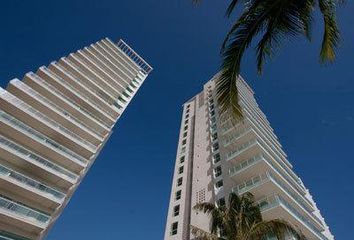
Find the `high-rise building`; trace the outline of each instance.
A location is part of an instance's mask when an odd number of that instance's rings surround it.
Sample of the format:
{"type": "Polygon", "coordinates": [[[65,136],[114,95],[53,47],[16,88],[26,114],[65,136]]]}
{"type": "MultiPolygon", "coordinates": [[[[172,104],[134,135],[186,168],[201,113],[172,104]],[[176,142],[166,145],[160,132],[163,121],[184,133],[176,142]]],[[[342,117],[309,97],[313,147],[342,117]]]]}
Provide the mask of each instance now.
{"type": "Polygon", "coordinates": [[[210,218],[203,213],[194,211],[192,207],[201,202],[209,202],[221,205],[227,203],[228,196],[233,192],[239,195],[250,191],[254,196],[261,209],[263,218],[267,220],[274,219],[283,219],[297,227],[309,239],[317,239],[326,240],[334,239],[309,192],[299,177],[294,173],[293,168],[282,148],[267,119],[257,104],[252,90],[243,79],[239,78],[237,82],[240,104],[243,110],[244,118],[242,122],[236,123],[225,116],[219,117],[215,88],[216,75],[204,85],[203,91],[188,101],[183,106],[183,113],[180,131],[166,226],[164,240],[189,240],[194,238],[190,232],[191,224],[209,232],[210,218]]]}
{"type": "Polygon", "coordinates": [[[60,215],[112,132],[112,128],[152,69],[149,65],[121,39],[117,44],[106,38],[89,46],[38,69],[36,73],[30,72],[25,75],[22,81],[15,79],[11,80],[6,90],[0,88],[0,239],[13,240],[42,239],[60,215]]]}

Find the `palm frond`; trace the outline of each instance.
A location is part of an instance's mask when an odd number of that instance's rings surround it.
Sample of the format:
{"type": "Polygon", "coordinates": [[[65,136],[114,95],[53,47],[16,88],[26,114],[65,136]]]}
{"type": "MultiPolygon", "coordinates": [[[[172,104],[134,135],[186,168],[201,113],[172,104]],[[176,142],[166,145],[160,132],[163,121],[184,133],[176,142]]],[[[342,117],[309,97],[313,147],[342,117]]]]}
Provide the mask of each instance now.
{"type": "Polygon", "coordinates": [[[192,225],[190,226],[192,235],[198,240],[219,240],[218,236],[216,235],[203,230],[195,226],[192,225]]]}
{"type": "Polygon", "coordinates": [[[319,0],[319,5],[321,12],[323,16],[324,24],[324,30],[322,44],[320,54],[320,58],[321,62],[332,61],[335,59],[336,55],[335,50],[338,45],[339,41],[339,31],[336,20],[335,13],[335,2],[332,0],[319,0]]]}
{"type": "Polygon", "coordinates": [[[265,236],[269,235],[273,235],[277,237],[277,239],[285,239],[286,234],[289,234],[295,237],[296,239],[301,240],[306,240],[306,237],[292,225],[289,223],[283,220],[277,219],[273,219],[275,220],[263,221],[256,224],[251,228],[247,238],[246,240],[263,240],[265,236]]]}
{"type": "Polygon", "coordinates": [[[202,203],[199,203],[194,206],[193,209],[197,211],[201,211],[207,214],[209,214],[216,209],[218,208],[214,205],[214,204],[206,202],[202,203]]]}

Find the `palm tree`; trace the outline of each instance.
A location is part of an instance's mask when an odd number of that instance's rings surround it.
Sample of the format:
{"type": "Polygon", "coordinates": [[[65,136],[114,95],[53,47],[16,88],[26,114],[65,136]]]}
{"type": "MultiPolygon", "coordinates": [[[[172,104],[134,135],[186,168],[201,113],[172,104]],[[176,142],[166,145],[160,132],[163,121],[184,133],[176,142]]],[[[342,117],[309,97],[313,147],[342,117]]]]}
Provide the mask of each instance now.
{"type": "Polygon", "coordinates": [[[192,234],[199,240],[265,240],[267,236],[275,236],[280,240],[285,239],[285,233],[293,234],[294,237],[299,240],[303,240],[307,239],[290,224],[285,221],[277,219],[266,221],[262,219],[262,217],[259,206],[254,202],[254,196],[248,192],[240,196],[239,196],[234,193],[230,194],[228,207],[224,206],[218,206],[211,203],[199,203],[193,208],[198,211],[201,211],[211,216],[211,233],[207,232],[195,226],[191,226],[192,234]]]}
{"type": "MultiPolygon", "coordinates": [[[[257,62],[258,73],[262,73],[264,62],[274,54],[274,50],[280,47],[280,43],[288,37],[303,36],[311,41],[311,30],[313,15],[317,7],[318,7],[323,17],[324,27],[320,58],[321,63],[332,62],[336,55],[335,50],[339,41],[339,32],[336,21],[336,3],[345,1],[343,0],[245,0],[243,4],[242,12],[227,34],[222,45],[221,52],[222,57],[221,74],[217,86],[217,98],[220,105],[220,111],[224,113],[229,111],[236,119],[242,119],[243,115],[239,103],[236,81],[240,73],[241,61],[245,50],[250,47],[253,39],[257,37],[259,40],[256,46],[257,62]]],[[[239,0],[232,0],[226,11],[226,16],[230,17],[239,3],[239,0]]],[[[193,0],[195,4],[202,0],[193,0]]]]}

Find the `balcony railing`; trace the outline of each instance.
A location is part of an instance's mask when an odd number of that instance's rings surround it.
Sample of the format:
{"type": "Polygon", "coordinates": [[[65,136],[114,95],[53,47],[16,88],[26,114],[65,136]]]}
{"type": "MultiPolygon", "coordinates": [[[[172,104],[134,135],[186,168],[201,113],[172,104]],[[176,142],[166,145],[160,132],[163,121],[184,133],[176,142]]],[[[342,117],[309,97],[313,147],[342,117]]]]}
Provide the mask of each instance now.
{"type": "Polygon", "coordinates": [[[277,169],[280,168],[274,164],[270,159],[266,157],[262,154],[259,154],[249,159],[243,161],[229,169],[229,175],[232,176],[236,175],[241,172],[248,168],[248,167],[252,166],[261,161],[264,161],[271,165],[275,170],[280,175],[287,180],[287,181],[293,188],[297,190],[299,194],[302,194],[302,188],[301,188],[292,182],[294,181],[290,179],[287,175],[277,169]]]}
{"type": "Polygon", "coordinates": [[[285,200],[280,196],[278,195],[271,195],[257,202],[260,207],[262,212],[273,208],[277,206],[282,206],[286,209],[293,215],[308,228],[314,232],[321,240],[328,240],[328,238],[323,235],[312,223],[301,214],[285,200]]]}
{"type": "Polygon", "coordinates": [[[248,191],[253,188],[257,187],[268,181],[272,181],[278,185],[279,185],[281,189],[285,192],[299,205],[311,216],[321,225],[321,221],[313,214],[312,215],[313,210],[307,206],[304,200],[302,195],[298,194],[294,194],[291,190],[276,178],[273,174],[269,172],[264,172],[266,173],[261,174],[250,179],[238,185],[231,190],[239,195],[240,195],[248,191]]]}
{"type": "MultiPolygon", "coordinates": [[[[235,149],[226,153],[226,160],[228,161],[242,153],[244,151],[258,144],[264,149],[269,149],[269,147],[265,146],[265,144],[261,141],[256,138],[257,139],[253,139],[239,146],[235,149]]],[[[294,172],[281,160],[273,156],[272,158],[280,165],[282,166],[282,167],[294,180],[295,181],[299,183],[298,178],[294,172]]]]}
{"type": "Polygon", "coordinates": [[[8,233],[10,232],[0,230],[0,240],[30,240],[30,239],[20,236],[16,235],[12,233],[8,233]]]}
{"type": "Polygon", "coordinates": [[[0,208],[13,213],[29,219],[40,223],[41,224],[46,224],[50,220],[50,216],[46,214],[40,212],[36,210],[30,208],[20,203],[14,201],[5,197],[0,195],[0,208]]]}
{"type": "Polygon", "coordinates": [[[46,168],[48,168],[54,171],[64,175],[69,178],[74,180],[78,179],[78,175],[75,174],[67,170],[62,167],[43,158],[26,149],[11,141],[2,136],[0,136],[0,145],[5,146],[5,147],[10,149],[18,154],[23,156],[25,158],[23,159],[29,158],[29,159],[38,163],[46,168]]]}
{"type": "Polygon", "coordinates": [[[80,106],[75,102],[69,98],[64,95],[59,91],[51,85],[45,81],[35,74],[31,72],[27,74],[41,82],[41,84],[45,86],[48,90],[54,93],[64,99],[68,102],[75,108],[83,112],[101,124],[108,128],[110,128],[110,126],[102,120],[84,108],[80,106]]]}
{"type": "Polygon", "coordinates": [[[44,193],[52,196],[56,198],[57,199],[62,200],[65,196],[65,194],[59,191],[45,185],[35,180],[21,174],[9,168],[2,165],[0,165],[0,175],[2,175],[10,178],[20,183],[25,184],[25,185],[40,191],[44,193]]]}
{"type": "Polygon", "coordinates": [[[4,121],[13,126],[21,131],[26,133],[40,142],[46,145],[50,148],[60,152],[67,156],[74,161],[78,161],[82,163],[87,164],[87,160],[72,151],[61,145],[51,139],[48,138],[44,135],[30,127],[15,118],[0,110],[0,119],[4,120],[4,121]]]}
{"type": "Polygon", "coordinates": [[[149,74],[153,69],[145,60],[136,53],[133,49],[129,47],[129,45],[125,43],[121,38],[117,44],[118,48],[124,52],[127,56],[141,68],[145,74],[149,74]]]}
{"type": "Polygon", "coordinates": [[[12,98],[11,101],[14,105],[20,109],[24,110],[25,112],[29,112],[30,114],[35,116],[42,120],[43,121],[48,125],[60,131],[65,135],[69,136],[75,141],[82,143],[88,148],[94,152],[96,151],[96,146],[95,146],[89,142],[82,138],[77,135],[71,131],[65,128],[53,120],[49,118],[40,112],[28,105],[24,102],[21,100],[16,98],[12,98]]]}

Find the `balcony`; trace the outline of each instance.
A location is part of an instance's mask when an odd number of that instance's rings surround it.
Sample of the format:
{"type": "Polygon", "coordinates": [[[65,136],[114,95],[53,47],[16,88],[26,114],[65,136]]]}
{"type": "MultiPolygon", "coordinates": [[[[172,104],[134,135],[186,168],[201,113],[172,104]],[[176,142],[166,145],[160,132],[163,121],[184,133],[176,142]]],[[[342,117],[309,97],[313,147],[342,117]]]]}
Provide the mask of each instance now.
{"type": "Polygon", "coordinates": [[[94,45],[92,44],[89,48],[89,50],[108,66],[114,74],[119,80],[116,79],[116,81],[126,83],[124,84],[128,84],[130,79],[134,78],[134,76],[133,74],[129,75],[129,76],[116,66],[110,57],[111,57],[110,54],[106,53],[105,52],[103,49],[96,45],[94,45]]]}
{"type": "Polygon", "coordinates": [[[68,189],[76,182],[79,176],[68,170],[40,156],[21,146],[2,136],[0,136],[0,154],[3,159],[11,159],[11,163],[27,171],[31,171],[42,178],[47,180],[58,186],[68,189]]]}
{"type": "Polygon", "coordinates": [[[261,209],[263,218],[266,220],[270,220],[276,218],[281,218],[299,228],[304,235],[309,239],[313,239],[328,240],[322,233],[318,228],[317,228],[306,218],[302,215],[293,207],[282,197],[276,194],[267,197],[258,201],[258,203],[261,209]]]}
{"type": "Polygon", "coordinates": [[[65,146],[74,152],[86,158],[90,158],[97,150],[97,147],[77,135],[46,116],[37,110],[27,104],[21,100],[9,93],[0,97],[2,109],[10,114],[14,116],[29,126],[36,129],[40,129],[42,133],[50,137],[54,137],[59,143],[65,146]]]}
{"type": "Polygon", "coordinates": [[[65,109],[76,117],[80,119],[90,126],[94,130],[100,134],[104,136],[110,131],[110,125],[106,123],[98,117],[83,107],[79,105],[47,82],[35,74],[31,72],[27,73],[23,81],[42,95],[58,105],[59,106],[65,109]]]}
{"type": "Polygon", "coordinates": [[[6,191],[14,192],[34,201],[42,204],[49,208],[55,208],[59,206],[62,202],[65,197],[65,194],[40,182],[22,174],[10,168],[0,164],[0,180],[2,188],[8,190],[6,191]]]}
{"type": "Polygon", "coordinates": [[[64,80],[68,87],[74,89],[88,101],[90,101],[93,105],[97,105],[97,107],[102,108],[102,110],[114,117],[115,119],[118,115],[117,111],[112,107],[112,100],[105,95],[91,87],[92,86],[82,79],[75,76],[69,71],[55,62],[52,62],[49,67],[50,70],[64,80]]]}
{"type": "MultiPolygon", "coordinates": [[[[268,157],[271,158],[278,163],[281,167],[282,171],[285,171],[293,180],[299,184],[300,184],[298,177],[296,175],[289,166],[285,164],[282,160],[276,157],[275,156],[272,152],[272,151],[267,144],[266,144],[261,140],[260,140],[258,135],[255,136],[257,137],[247,142],[240,145],[226,153],[226,161],[228,161],[237,165],[240,160],[249,159],[259,154],[263,154],[268,157]]],[[[253,129],[252,130],[253,134],[256,134],[253,129]]]]}
{"type": "Polygon", "coordinates": [[[30,230],[38,232],[44,229],[48,224],[50,220],[50,216],[37,210],[31,208],[13,200],[6,197],[0,195],[0,214],[3,219],[4,220],[9,223],[13,223],[22,228],[23,229],[30,230]]]}
{"type": "Polygon", "coordinates": [[[15,118],[0,110],[0,121],[1,131],[5,135],[11,136],[17,142],[36,150],[51,159],[58,161],[74,171],[78,172],[84,169],[88,165],[88,160],[75,153],[53,140],[47,137],[41,133],[28,126],[15,118]]]}
{"type": "Polygon", "coordinates": [[[283,168],[275,161],[267,157],[263,154],[258,154],[258,155],[243,161],[229,169],[229,173],[230,177],[236,180],[241,181],[255,175],[259,175],[262,171],[263,172],[271,170],[282,177],[286,183],[290,184],[294,191],[301,195],[305,195],[306,193],[299,185],[296,181],[288,176],[283,168]]]}
{"type": "Polygon", "coordinates": [[[81,121],[70,114],[62,108],[57,105],[34,90],[24,83],[16,79],[11,81],[8,87],[8,91],[12,93],[22,100],[30,105],[34,108],[52,119],[54,119],[65,128],[70,131],[74,131],[80,137],[85,139],[96,146],[98,146],[104,140],[89,128],[81,121]]]}
{"type": "Polygon", "coordinates": [[[136,74],[141,70],[139,66],[134,63],[129,57],[129,56],[124,53],[117,45],[107,38],[105,40],[104,38],[101,42],[106,48],[109,51],[115,56],[115,58],[119,59],[119,63],[120,62],[127,68],[132,72],[136,74]]]}
{"type": "Polygon", "coordinates": [[[137,75],[135,70],[133,71],[123,64],[123,63],[124,60],[122,58],[120,62],[120,56],[118,59],[115,55],[115,54],[112,49],[109,48],[106,44],[101,41],[102,42],[97,42],[94,46],[105,56],[113,63],[115,64],[117,70],[121,72],[126,76],[129,78],[132,78],[137,75]]]}
{"type": "Polygon", "coordinates": [[[279,195],[283,196],[286,200],[295,204],[298,211],[302,212],[302,215],[306,215],[308,219],[309,219],[319,228],[323,230],[322,222],[312,213],[314,210],[312,206],[307,203],[302,195],[295,193],[289,189],[286,185],[279,180],[270,172],[265,172],[250,179],[238,185],[231,190],[239,195],[241,195],[246,192],[252,192],[256,196],[264,196],[270,193],[276,193],[279,195]]]}
{"type": "Polygon", "coordinates": [[[119,75],[112,69],[112,65],[108,60],[108,62],[97,51],[91,47],[87,48],[86,46],[83,51],[89,59],[93,61],[102,72],[107,76],[110,81],[111,84],[115,86],[115,88],[125,88],[129,83],[129,81],[125,81],[128,79],[124,79],[119,75]]]}

